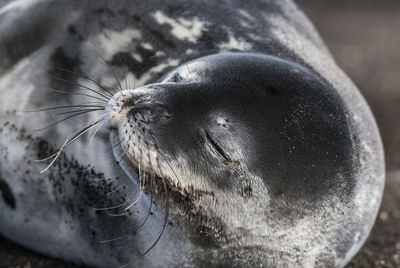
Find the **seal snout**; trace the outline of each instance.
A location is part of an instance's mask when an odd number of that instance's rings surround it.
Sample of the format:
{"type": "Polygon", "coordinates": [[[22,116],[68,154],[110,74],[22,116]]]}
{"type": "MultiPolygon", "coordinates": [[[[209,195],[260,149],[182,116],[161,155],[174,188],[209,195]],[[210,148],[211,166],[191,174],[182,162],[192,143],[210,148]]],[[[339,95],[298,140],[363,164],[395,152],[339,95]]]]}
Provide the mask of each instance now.
{"type": "Polygon", "coordinates": [[[135,95],[134,90],[125,90],[117,93],[110,99],[106,107],[105,111],[107,115],[105,121],[106,119],[106,125],[107,129],[111,130],[112,129],[117,129],[122,116],[124,107],[126,107],[128,103],[133,101],[135,95]]]}
{"type": "Polygon", "coordinates": [[[108,130],[114,129],[118,129],[118,127],[121,123],[126,122],[127,117],[134,115],[134,114],[152,110],[152,98],[153,100],[152,88],[148,87],[142,87],[140,88],[120,91],[111,98],[106,107],[106,125],[108,130]]]}

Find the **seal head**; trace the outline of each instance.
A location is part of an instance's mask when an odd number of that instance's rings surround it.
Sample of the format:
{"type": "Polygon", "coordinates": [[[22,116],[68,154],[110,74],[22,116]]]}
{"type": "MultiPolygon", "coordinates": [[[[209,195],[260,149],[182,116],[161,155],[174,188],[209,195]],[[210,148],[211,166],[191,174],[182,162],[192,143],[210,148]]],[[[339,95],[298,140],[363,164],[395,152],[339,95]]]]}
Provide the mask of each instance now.
{"type": "MultiPolygon", "coordinates": [[[[179,170],[185,169],[192,174],[196,174],[201,179],[197,181],[186,175],[178,176],[181,186],[210,191],[216,187],[225,191],[237,190],[248,173],[260,177],[270,195],[283,196],[295,206],[300,204],[314,207],[318,201],[328,195],[340,191],[342,199],[350,194],[352,188],[351,175],[354,164],[355,143],[350,134],[345,109],[335,91],[326,83],[300,65],[270,56],[237,53],[211,56],[193,61],[171,72],[158,83],[143,87],[136,90],[123,91],[111,100],[108,108],[110,112],[109,127],[117,129],[132,162],[137,164],[138,151],[156,151],[180,164],[179,170]]],[[[175,176],[171,176],[171,180],[176,180],[175,176]]]]}
{"type": "Polygon", "coordinates": [[[357,142],[353,139],[345,106],[331,86],[307,69],[295,63],[268,55],[236,53],[209,56],[192,61],[173,70],[156,83],[133,90],[122,91],[114,96],[107,106],[108,124],[115,147],[115,155],[129,175],[135,180],[134,170],[142,169],[168,181],[169,190],[195,196],[193,205],[207,221],[206,227],[226,239],[228,245],[233,246],[239,243],[260,247],[264,254],[273,252],[278,257],[284,255],[290,258],[306,254],[307,246],[299,247],[305,252],[295,253],[294,249],[299,243],[306,244],[326,229],[321,223],[304,233],[294,232],[293,244],[281,240],[271,229],[286,229],[283,233],[290,234],[306,215],[324,214],[328,222],[332,223],[338,215],[334,213],[326,217],[326,205],[339,212],[341,205],[350,202],[354,187],[354,174],[357,167],[357,142]],[[306,236],[313,232],[312,239],[306,236]]]}

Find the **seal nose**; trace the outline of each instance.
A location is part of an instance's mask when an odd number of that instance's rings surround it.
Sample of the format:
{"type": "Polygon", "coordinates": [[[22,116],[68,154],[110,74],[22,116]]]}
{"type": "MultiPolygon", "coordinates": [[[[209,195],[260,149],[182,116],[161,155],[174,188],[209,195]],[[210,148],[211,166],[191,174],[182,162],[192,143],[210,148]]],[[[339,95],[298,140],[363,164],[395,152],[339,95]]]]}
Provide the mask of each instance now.
{"type": "Polygon", "coordinates": [[[127,119],[132,118],[136,121],[138,119],[142,121],[149,122],[156,117],[154,112],[160,110],[161,105],[156,104],[159,102],[155,101],[155,96],[156,90],[151,86],[146,86],[131,90],[127,90],[121,91],[116,94],[111,98],[106,107],[106,126],[109,130],[113,129],[117,129],[119,125],[127,120],[127,119]]]}
{"type": "Polygon", "coordinates": [[[106,126],[109,130],[118,128],[118,125],[124,115],[124,108],[125,108],[130,105],[128,104],[134,105],[134,100],[135,94],[134,90],[125,90],[117,93],[111,98],[107,104],[105,111],[106,116],[105,121],[106,126]]]}
{"type": "Polygon", "coordinates": [[[127,114],[128,120],[132,118],[135,122],[150,123],[153,121],[154,115],[154,111],[153,106],[152,104],[144,103],[138,103],[138,104],[130,108],[127,114]]]}

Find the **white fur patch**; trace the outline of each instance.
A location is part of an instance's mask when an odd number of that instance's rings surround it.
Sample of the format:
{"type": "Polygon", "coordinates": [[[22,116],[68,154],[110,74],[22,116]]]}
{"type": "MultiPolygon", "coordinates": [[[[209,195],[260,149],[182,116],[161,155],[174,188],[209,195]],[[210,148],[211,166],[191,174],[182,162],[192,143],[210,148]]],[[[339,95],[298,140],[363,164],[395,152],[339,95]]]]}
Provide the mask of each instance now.
{"type": "Polygon", "coordinates": [[[253,46],[249,43],[242,40],[239,40],[235,38],[231,33],[229,36],[229,41],[224,43],[219,44],[219,47],[221,51],[239,50],[240,51],[247,51],[251,50],[253,46]]]}
{"type": "Polygon", "coordinates": [[[137,61],[141,63],[143,62],[142,56],[141,55],[136,53],[133,53],[131,54],[133,58],[137,61]]]}
{"type": "MultiPolygon", "coordinates": [[[[134,58],[140,62],[141,57],[138,53],[132,53],[131,46],[140,41],[141,35],[140,31],[131,28],[127,28],[121,31],[117,31],[105,30],[101,33],[86,40],[82,45],[82,54],[81,59],[83,63],[81,67],[83,72],[93,79],[100,82],[100,84],[109,88],[118,86],[114,74],[109,69],[105,62],[100,58],[102,58],[106,61],[110,61],[115,54],[119,52],[131,52],[132,58],[134,58]]],[[[118,77],[119,81],[122,77],[118,77]]]]}
{"type": "Polygon", "coordinates": [[[153,46],[149,43],[142,43],[141,46],[146,49],[149,50],[154,50],[153,46]]]}
{"type": "Polygon", "coordinates": [[[183,18],[174,19],[167,16],[160,11],[158,11],[153,14],[153,18],[160,24],[167,24],[171,26],[171,31],[172,35],[181,40],[184,40],[192,42],[196,42],[201,36],[202,32],[205,28],[206,23],[201,21],[197,18],[193,18],[191,21],[183,18]]]}
{"type": "Polygon", "coordinates": [[[125,30],[119,31],[104,30],[104,32],[96,36],[89,39],[85,42],[84,47],[89,51],[86,51],[90,53],[84,53],[84,55],[92,55],[94,54],[89,52],[95,48],[93,47],[98,48],[97,54],[98,53],[106,60],[110,60],[112,56],[119,52],[124,52],[129,51],[129,45],[131,45],[133,40],[140,40],[141,36],[141,32],[135,29],[127,28],[125,30]]]}
{"type": "Polygon", "coordinates": [[[128,73],[127,77],[124,79],[130,79],[127,81],[134,81],[135,88],[138,87],[145,85],[147,81],[151,78],[152,74],[156,73],[160,73],[162,72],[169,67],[173,67],[179,65],[180,62],[179,59],[168,59],[164,62],[160,64],[153,67],[140,77],[136,77],[133,73],[128,73]]]}

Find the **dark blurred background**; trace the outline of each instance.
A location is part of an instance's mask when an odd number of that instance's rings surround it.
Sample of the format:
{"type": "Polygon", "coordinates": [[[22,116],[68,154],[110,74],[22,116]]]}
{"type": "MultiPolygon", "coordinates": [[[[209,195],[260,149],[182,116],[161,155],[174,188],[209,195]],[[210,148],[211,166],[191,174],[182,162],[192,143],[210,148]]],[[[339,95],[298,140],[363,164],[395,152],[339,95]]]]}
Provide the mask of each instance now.
{"type": "MultiPolygon", "coordinates": [[[[382,205],[374,228],[365,245],[348,267],[400,267],[400,51],[400,0],[295,0],[301,9],[308,15],[327,44],[337,62],[357,85],[370,105],[377,120],[385,148],[386,159],[387,179],[386,187],[382,205]]],[[[0,237],[0,268],[21,268],[78,267],[56,260],[46,258],[8,242],[0,237]]]]}

